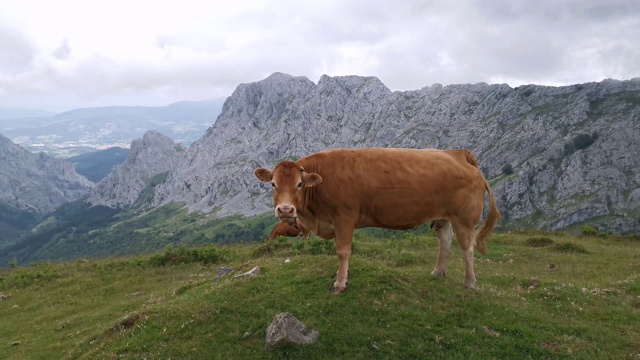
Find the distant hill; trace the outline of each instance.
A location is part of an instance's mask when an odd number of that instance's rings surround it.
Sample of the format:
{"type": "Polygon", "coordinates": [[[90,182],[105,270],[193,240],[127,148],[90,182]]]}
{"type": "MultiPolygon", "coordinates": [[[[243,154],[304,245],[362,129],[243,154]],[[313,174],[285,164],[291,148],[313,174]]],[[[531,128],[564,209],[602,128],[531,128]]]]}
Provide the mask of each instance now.
{"type": "Polygon", "coordinates": [[[189,101],[175,103],[164,107],[122,106],[77,109],[46,117],[24,117],[0,120],[0,132],[12,141],[33,152],[43,152],[66,158],[99,149],[111,147],[128,147],[131,141],[142,136],[147,130],[154,130],[164,134],[173,140],[187,146],[194,142],[214,123],[222,108],[223,100],[209,100],[205,101],[189,101]]]}
{"type": "Polygon", "coordinates": [[[77,173],[84,176],[91,181],[98,182],[108,175],[117,165],[123,163],[127,157],[129,150],[125,148],[117,147],[113,147],[108,149],[87,153],[71,157],[66,160],[72,164],[76,170],[77,173]]]}

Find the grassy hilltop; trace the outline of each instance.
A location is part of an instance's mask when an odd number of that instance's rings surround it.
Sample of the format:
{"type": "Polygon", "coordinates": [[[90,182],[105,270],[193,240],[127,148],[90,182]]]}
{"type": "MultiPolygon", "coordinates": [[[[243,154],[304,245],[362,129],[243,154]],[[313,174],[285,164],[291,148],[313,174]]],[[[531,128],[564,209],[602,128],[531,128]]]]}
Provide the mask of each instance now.
{"type": "Polygon", "coordinates": [[[0,270],[0,359],[103,358],[258,359],[299,358],[303,359],[442,358],[585,358],[637,359],[640,353],[640,243],[639,239],[599,236],[573,236],[560,233],[534,233],[494,234],[489,241],[490,256],[476,255],[478,292],[462,288],[464,269],[459,248],[453,245],[447,277],[433,279],[429,274],[435,262],[438,241],[430,235],[407,234],[379,240],[362,233],[355,239],[348,292],[336,297],[329,292],[337,266],[332,242],[313,238],[307,241],[281,238],[270,245],[256,244],[207,246],[200,248],[170,248],[156,255],[56,263],[39,263],[29,267],[0,270]],[[266,328],[277,313],[288,311],[321,334],[318,344],[267,351],[264,347],[266,328]],[[262,275],[252,278],[234,277],[258,265],[262,275]],[[216,281],[216,269],[221,266],[231,266],[235,271],[216,281]]]}

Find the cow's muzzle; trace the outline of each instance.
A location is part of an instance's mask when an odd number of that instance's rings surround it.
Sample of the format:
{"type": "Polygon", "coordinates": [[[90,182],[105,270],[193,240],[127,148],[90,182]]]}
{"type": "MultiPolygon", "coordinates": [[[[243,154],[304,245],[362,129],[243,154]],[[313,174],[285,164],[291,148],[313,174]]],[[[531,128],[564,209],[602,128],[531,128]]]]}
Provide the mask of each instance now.
{"type": "Polygon", "coordinates": [[[280,205],[276,206],[275,211],[275,216],[279,218],[281,221],[291,224],[289,225],[295,224],[295,221],[297,216],[295,207],[292,205],[286,204],[282,204],[284,205],[280,205]]]}

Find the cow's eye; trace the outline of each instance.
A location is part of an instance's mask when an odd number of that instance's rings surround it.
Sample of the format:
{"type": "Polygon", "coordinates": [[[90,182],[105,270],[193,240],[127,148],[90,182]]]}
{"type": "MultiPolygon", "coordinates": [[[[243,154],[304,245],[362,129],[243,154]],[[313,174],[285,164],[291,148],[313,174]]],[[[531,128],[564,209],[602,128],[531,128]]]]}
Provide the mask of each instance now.
{"type": "Polygon", "coordinates": [[[300,182],[297,184],[297,188],[300,189],[302,186],[302,182],[300,182]]]}
{"type": "Polygon", "coordinates": [[[275,190],[276,186],[274,182],[273,182],[271,182],[272,188],[274,188],[275,190]]]}

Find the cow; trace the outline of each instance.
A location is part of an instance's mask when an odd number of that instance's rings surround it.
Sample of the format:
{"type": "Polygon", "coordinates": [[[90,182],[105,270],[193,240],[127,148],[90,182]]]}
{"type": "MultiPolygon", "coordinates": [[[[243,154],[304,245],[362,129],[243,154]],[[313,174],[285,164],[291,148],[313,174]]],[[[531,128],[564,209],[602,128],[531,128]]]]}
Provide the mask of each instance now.
{"type": "Polygon", "coordinates": [[[297,161],[282,161],[271,170],[260,168],[253,173],[260,181],[271,184],[275,216],[282,221],[292,224],[299,218],[303,225],[324,239],[335,238],[336,250],[339,261],[338,269],[332,292],[337,295],[345,291],[347,287],[349,259],[355,228],[376,227],[400,230],[412,228],[431,222],[439,241],[439,250],[435,267],[431,274],[444,277],[454,230],[463,255],[465,266],[465,287],[472,289],[477,288],[473,262],[475,248],[486,255],[488,237],[501,216],[496,206],[492,190],[480,170],[476,158],[467,150],[457,150],[371,148],[355,149],[336,149],[315,153],[297,161]],[[485,190],[488,194],[489,210],[476,235],[475,228],[482,215],[485,201],[485,190]]]}
{"type": "Polygon", "coordinates": [[[310,234],[310,230],[309,230],[303,226],[299,219],[296,219],[296,227],[292,226],[288,223],[284,222],[278,222],[274,227],[270,234],[266,240],[269,241],[276,238],[280,236],[295,237],[300,235],[305,239],[309,238],[310,234]]]}

